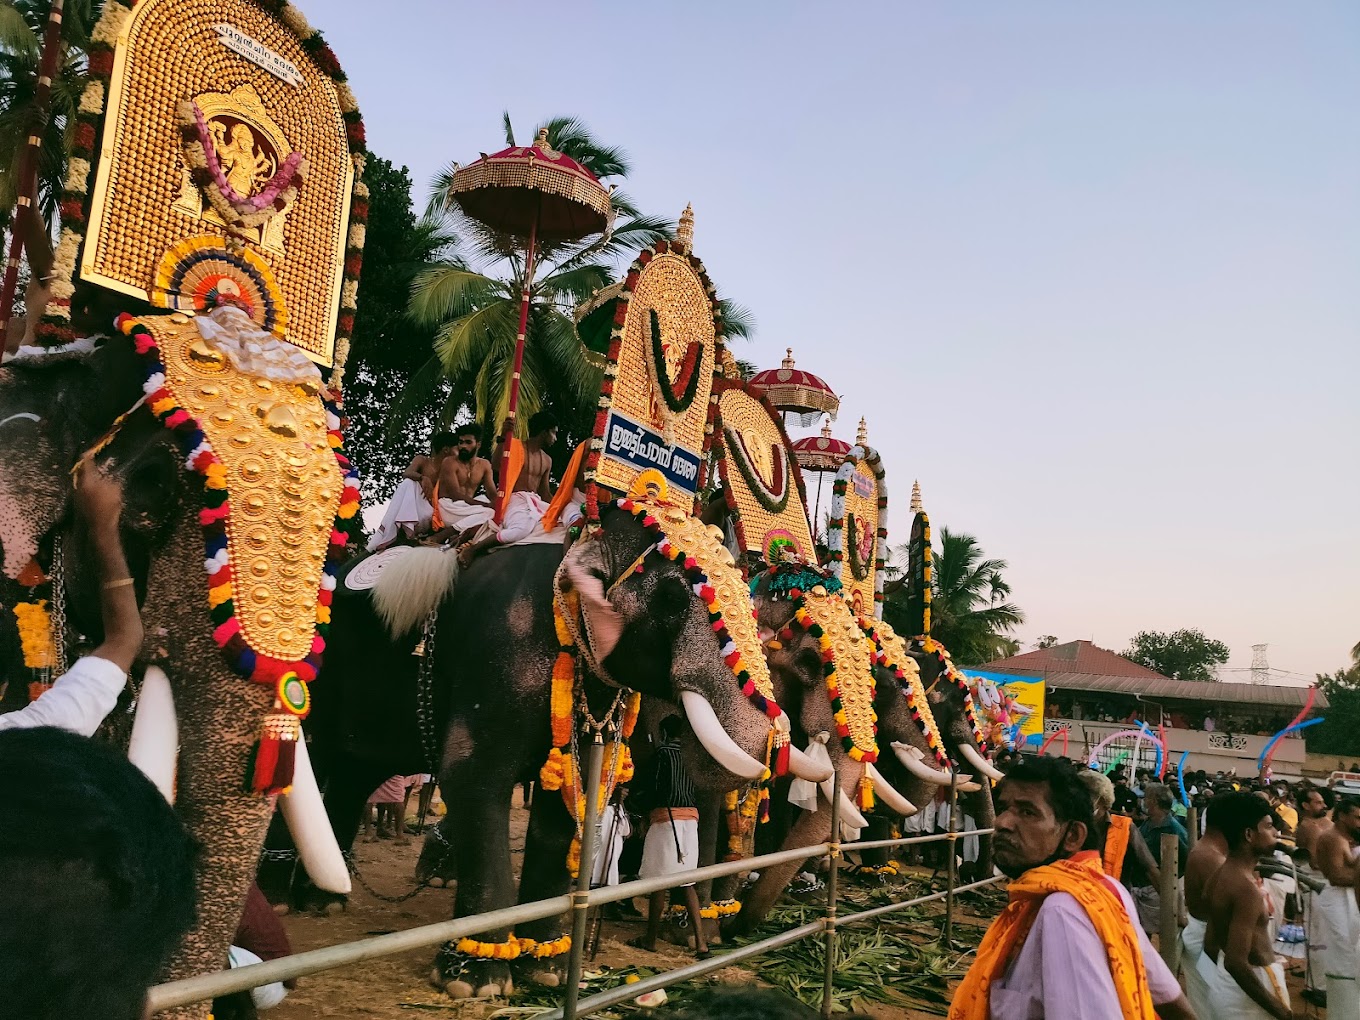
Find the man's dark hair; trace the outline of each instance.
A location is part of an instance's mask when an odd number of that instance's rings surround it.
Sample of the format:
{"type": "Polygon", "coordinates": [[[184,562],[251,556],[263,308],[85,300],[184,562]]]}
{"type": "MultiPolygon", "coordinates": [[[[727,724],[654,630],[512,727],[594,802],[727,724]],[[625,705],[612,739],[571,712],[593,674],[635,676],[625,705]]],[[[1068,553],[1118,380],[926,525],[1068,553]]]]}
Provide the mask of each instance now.
{"type": "Polygon", "coordinates": [[[482,428],[475,422],[469,422],[462,425],[458,426],[455,433],[457,438],[460,439],[465,436],[470,436],[480,443],[482,436],[482,428]]]}
{"type": "Polygon", "coordinates": [[[530,418],[528,430],[531,437],[540,435],[552,428],[557,428],[559,424],[555,415],[551,411],[543,410],[536,413],[530,418]]]}
{"type": "Polygon", "coordinates": [[[453,446],[456,441],[455,434],[444,429],[433,434],[430,441],[430,446],[431,452],[436,452],[441,449],[453,446]]]}
{"type": "Polygon", "coordinates": [[[1310,793],[1317,793],[1321,798],[1326,809],[1331,810],[1335,802],[1335,796],[1332,790],[1327,787],[1319,787],[1308,782],[1297,798],[1300,804],[1305,803],[1310,793]]]}
{"type": "Polygon", "coordinates": [[[1012,783],[1045,784],[1048,789],[1048,801],[1057,821],[1065,823],[1080,823],[1086,826],[1087,837],[1082,849],[1092,849],[1096,844],[1096,833],[1092,800],[1088,789],[1080,778],[1077,767],[1070,760],[1060,757],[1034,756],[1024,758],[1010,770],[998,784],[997,791],[1012,783]]]}
{"type": "Polygon", "coordinates": [[[1272,815],[1272,808],[1265,799],[1253,793],[1242,791],[1236,791],[1215,796],[1210,806],[1219,830],[1223,834],[1230,852],[1234,852],[1246,839],[1246,830],[1256,828],[1261,819],[1272,815]]]}
{"type": "Polygon", "coordinates": [[[1360,797],[1348,794],[1335,795],[1333,811],[1333,816],[1334,820],[1338,820],[1340,816],[1355,810],[1360,810],[1360,797]]]}
{"type": "Polygon", "coordinates": [[[165,799],[136,767],[111,747],[58,729],[41,728],[0,731],[0,912],[0,1010],[6,1017],[41,1020],[86,1016],[109,1020],[141,1020],[148,988],[195,918],[194,845],[165,799]]]}

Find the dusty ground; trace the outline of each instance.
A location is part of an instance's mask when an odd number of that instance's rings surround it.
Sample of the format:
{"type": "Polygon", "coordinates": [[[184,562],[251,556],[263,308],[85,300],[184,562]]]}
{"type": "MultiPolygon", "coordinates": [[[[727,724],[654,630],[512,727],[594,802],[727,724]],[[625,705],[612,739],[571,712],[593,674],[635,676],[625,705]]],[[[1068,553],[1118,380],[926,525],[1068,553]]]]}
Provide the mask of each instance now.
{"type": "MultiPolygon", "coordinates": [[[[263,1015],[272,1020],[309,1020],[328,1017],[356,1017],[393,1020],[422,1016],[482,1018],[510,1005],[509,1015],[533,1015],[521,1001],[455,1003],[428,982],[434,950],[419,950],[305,978],[280,1006],[263,1015]]],[[[402,904],[387,904],[357,886],[345,913],[329,917],[290,915],[283,919],[295,952],[303,951],[448,919],[452,915],[453,891],[429,888],[402,904]]],[[[383,893],[397,896],[413,887],[412,875],[421,844],[418,837],[403,846],[389,840],[370,842],[361,837],[355,848],[360,871],[371,886],[383,893]]],[[[662,942],[657,953],[648,953],[625,944],[643,930],[640,922],[607,923],[599,952],[589,971],[637,966],[655,970],[672,969],[693,961],[692,953],[662,942]]],[[[863,1011],[880,1020],[911,1020],[940,1015],[881,1004],[869,1004],[863,1011]]],[[[975,943],[991,917],[975,918],[966,907],[960,912],[958,938],[975,943]]],[[[718,972],[717,980],[729,983],[757,982],[756,970],[734,967],[718,972]]],[[[518,808],[512,814],[512,841],[518,859],[528,815],[518,808]]]]}

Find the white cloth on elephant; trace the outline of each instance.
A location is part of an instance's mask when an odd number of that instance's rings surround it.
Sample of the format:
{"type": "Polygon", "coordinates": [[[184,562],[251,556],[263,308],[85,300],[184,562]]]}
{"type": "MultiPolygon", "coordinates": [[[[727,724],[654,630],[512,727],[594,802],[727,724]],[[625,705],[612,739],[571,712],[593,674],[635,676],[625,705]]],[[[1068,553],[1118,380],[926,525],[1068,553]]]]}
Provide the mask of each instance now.
{"type": "MultiPolygon", "coordinates": [[[[282,982],[273,982],[251,989],[250,993],[253,1005],[258,1010],[266,1010],[280,1004],[287,995],[287,990],[282,982]]],[[[234,969],[264,962],[259,956],[249,950],[234,945],[229,947],[229,968],[234,969]]]]}
{"type": "Polygon", "coordinates": [[[373,551],[394,542],[404,526],[414,532],[428,531],[432,519],[433,507],[425,496],[419,481],[407,478],[398,484],[381,522],[369,541],[368,550],[373,551]]]}
{"type": "Polygon", "coordinates": [[[494,517],[494,507],[486,503],[451,499],[444,496],[438,499],[440,514],[445,527],[464,531],[484,525],[494,517]]]}
{"type": "Polygon", "coordinates": [[[114,706],[128,678],[118,665],[104,658],[91,655],[78,659],[67,672],[57,679],[52,687],[22,710],[0,715],[0,730],[51,726],[67,730],[87,737],[91,737],[114,706]]]}
{"type": "Polygon", "coordinates": [[[600,824],[595,856],[592,869],[592,887],[617,885],[619,881],[619,862],[624,841],[631,833],[631,824],[627,813],[621,804],[610,805],[600,824]]]}
{"type": "Polygon", "coordinates": [[[676,874],[695,869],[698,865],[698,827],[697,810],[690,808],[659,808],[651,812],[651,823],[646,833],[639,875],[642,879],[676,874]]]}
{"type": "Polygon", "coordinates": [[[511,493],[503,520],[497,533],[499,545],[534,544],[561,540],[562,535],[556,528],[551,535],[542,529],[542,519],[550,504],[535,492],[519,490],[511,493]]]}
{"type": "MultiPolygon", "coordinates": [[[[1207,954],[1200,953],[1199,972],[1206,982],[1210,1007],[1209,1013],[1196,1013],[1201,1017],[1212,1017],[1216,1020],[1259,1020],[1272,1015],[1251,999],[1226,969],[1221,958],[1216,962],[1210,960],[1207,954]]],[[[1268,991],[1287,1008],[1291,1005],[1286,983],[1283,960],[1276,959],[1270,967],[1254,967],[1257,978],[1268,991]]],[[[1340,1017],[1332,1012],[1332,1005],[1329,999],[1328,1016],[1340,1017]]]]}
{"type": "MultiPolygon", "coordinates": [[[[795,778],[790,785],[788,796],[789,803],[806,811],[815,812],[818,808],[818,784],[799,778],[795,778]]],[[[821,731],[810,738],[804,753],[809,760],[828,769],[833,766],[827,747],[829,735],[826,731],[821,731]]]]}
{"type": "Polygon", "coordinates": [[[1184,980],[1186,995],[1197,1016],[1208,1020],[1214,1015],[1207,982],[1199,969],[1199,961],[1202,954],[1207,923],[1191,915],[1186,926],[1181,932],[1182,949],[1181,972],[1184,980]]]}

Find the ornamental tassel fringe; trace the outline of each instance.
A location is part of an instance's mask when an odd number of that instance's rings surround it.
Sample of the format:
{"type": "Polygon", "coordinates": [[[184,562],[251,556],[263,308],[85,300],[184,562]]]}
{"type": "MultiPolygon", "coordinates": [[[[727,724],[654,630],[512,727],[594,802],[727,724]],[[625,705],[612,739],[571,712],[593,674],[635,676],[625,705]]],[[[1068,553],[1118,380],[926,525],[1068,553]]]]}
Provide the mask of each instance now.
{"type": "Polygon", "coordinates": [[[770,792],[768,786],[763,786],[761,789],[759,806],[758,811],[758,822],[761,824],[768,823],[770,816],[770,792]]]}
{"type": "Polygon", "coordinates": [[[292,787],[297,740],[302,739],[298,717],[282,711],[277,707],[264,718],[259,739],[253,747],[248,760],[246,786],[248,792],[270,795],[286,792],[292,787]]]}
{"type": "Polygon", "coordinates": [[[866,775],[859,780],[857,805],[861,811],[871,811],[874,807],[875,803],[873,779],[866,775]]]}

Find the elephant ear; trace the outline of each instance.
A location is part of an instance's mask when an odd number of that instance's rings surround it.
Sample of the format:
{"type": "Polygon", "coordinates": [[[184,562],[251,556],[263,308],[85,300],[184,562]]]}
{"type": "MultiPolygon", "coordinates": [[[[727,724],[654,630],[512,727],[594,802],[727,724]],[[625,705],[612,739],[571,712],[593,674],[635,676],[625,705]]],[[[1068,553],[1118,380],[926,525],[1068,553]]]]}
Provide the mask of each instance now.
{"type": "Polygon", "coordinates": [[[9,371],[0,373],[0,461],[0,547],[3,551],[3,569],[6,576],[15,580],[37,553],[40,539],[57,525],[66,508],[71,486],[69,475],[70,452],[59,445],[61,434],[49,417],[60,412],[51,387],[25,378],[33,373],[9,371]]]}
{"type": "Polygon", "coordinates": [[[576,543],[564,558],[559,585],[564,590],[574,590],[579,597],[581,610],[586,618],[591,641],[591,653],[597,663],[604,661],[617,645],[623,630],[623,620],[606,596],[603,578],[607,575],[600,540],[592,539],[576,543]]]}

